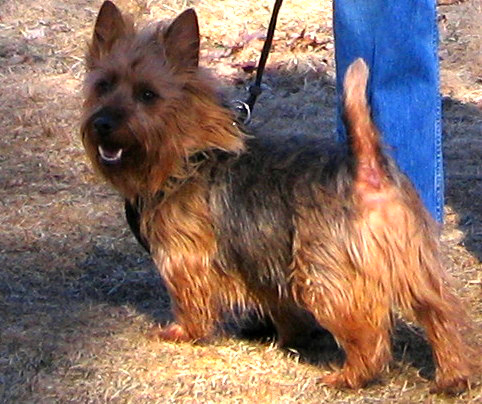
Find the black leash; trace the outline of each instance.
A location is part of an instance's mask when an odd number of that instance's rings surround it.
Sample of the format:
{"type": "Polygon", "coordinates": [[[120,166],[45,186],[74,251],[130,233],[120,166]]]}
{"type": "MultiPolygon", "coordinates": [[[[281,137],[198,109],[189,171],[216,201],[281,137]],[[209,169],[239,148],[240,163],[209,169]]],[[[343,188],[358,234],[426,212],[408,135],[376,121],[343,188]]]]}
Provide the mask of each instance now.
{"type": "Polygon", "coordinates": [[[251,117],[254,106],[258,97],[262,92],[261,81],[272,44],[278,16],[283,0],[276,0],[273,9],[269,25],[265,42],[262,51],[258,65],[255,82],[249,88],[249,98],[244,102],[237,99],[235,107],[238,110],[241,122],[248,123],[251,117]]]}

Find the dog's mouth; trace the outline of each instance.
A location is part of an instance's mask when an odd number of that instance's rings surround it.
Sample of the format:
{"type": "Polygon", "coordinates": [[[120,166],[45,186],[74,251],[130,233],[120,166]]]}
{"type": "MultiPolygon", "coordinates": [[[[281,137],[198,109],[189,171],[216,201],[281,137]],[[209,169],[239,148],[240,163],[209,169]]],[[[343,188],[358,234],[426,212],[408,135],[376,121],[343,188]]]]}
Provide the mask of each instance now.
{"type": "Polygon", "coordinates": [[[112,165],[120,163],[122,158],[123,153],[123,149],[121,148],[108,148],[101,146],[103,145],[98,145],[98,150],[100,158],[103,163],[108,165],[112,165]]]}

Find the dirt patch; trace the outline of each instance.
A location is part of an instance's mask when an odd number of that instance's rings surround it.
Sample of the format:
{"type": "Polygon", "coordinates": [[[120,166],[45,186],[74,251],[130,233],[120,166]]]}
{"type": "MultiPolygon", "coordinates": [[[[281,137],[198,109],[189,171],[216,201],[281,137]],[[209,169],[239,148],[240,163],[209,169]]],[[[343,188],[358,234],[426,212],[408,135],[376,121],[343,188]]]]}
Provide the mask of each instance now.
{"type": "MultiPolygon", "coordinates": [[[[68,2],[13,0],[0,2],[0,205],[0,402],[160,402],[335,402],[343,403],[408,402],[480,402],[482,393],[479,386],[457,399],[431,397],[427,391],[432,369],[429,350],[416,328],[400,325],[394,339],[396,358],[380,383],[358,392],[338,392],[316,384],[319,375],[328,370],[325,359],[333,353],[315,349],[307,352],[281,351],[271,343],[251,342],[229,335],[204,346],[148,342],[143,334],[153,324],[170,320],[169,303],[155,268],[126,228],[120,199],[91,173],[78,136],[82,55],[101,1],[73,0],[68,2]]],[[[474,0],[440,7],[441,46],[447,186],[447,220],[443,235],[449,268],[458,281],[458,289],[470,305],[479,341],[482,317],[481,287],[482,227],[482,75],[480,19],[482,15],[480,3],[474,0]]],[[[330,1],[284,3],[264,84],[265,90],[256,107],[253,125],[257,130],[285,133],[316,133],[330,137],[334,130],[334,72],[330,1]]],[[[219,75],[230,97],[247,97],[245,87],[253,76],[249,69],[258,59],[273,2],[203,1],[121,1],[118,5],[145,19],[171,18],[187,6],[195,6],[199,14],[203,39],[202,60],[219,75]]]]}

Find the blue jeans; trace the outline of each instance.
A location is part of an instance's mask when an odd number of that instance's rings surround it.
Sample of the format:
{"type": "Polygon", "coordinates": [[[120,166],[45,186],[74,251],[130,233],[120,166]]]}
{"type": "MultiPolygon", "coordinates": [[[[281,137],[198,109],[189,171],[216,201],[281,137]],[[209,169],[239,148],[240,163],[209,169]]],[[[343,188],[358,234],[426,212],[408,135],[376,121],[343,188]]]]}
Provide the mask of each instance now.
{"type": "MultiPolygon", "coordinates": [[[[411,180],[429,211],[437,221],[443,222],[443,197],[444,189],[441,136],[441,102],[439,94],[439,78],[437,48],[438,42],[435,0],[334,0],[334,25],[337,86],[338,94],[341,95],[343,77],[349,64],[359,57],[363,58],[370,67],[370,79],[367,92],[374,120],[380,131],[387,146],[387,152],[393,156],[401,169],[411,180]]],[[[340,140],[344,140],[346,136],[339,112],[337,133],[340,140]]],[[[340,95],[338,111],[340,111],[340,95]]]]}

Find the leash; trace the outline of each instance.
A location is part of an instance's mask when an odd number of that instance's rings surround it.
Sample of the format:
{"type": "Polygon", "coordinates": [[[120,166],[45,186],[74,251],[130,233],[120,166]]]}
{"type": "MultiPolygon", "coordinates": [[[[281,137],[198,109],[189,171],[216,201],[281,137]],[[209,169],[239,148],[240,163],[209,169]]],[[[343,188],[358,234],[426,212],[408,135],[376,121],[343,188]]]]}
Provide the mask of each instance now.
{"type": "Polygon", "coordinates": [[[272,44],[278,16],[283,0],[276,0],[273,9],[269,25],[265,42],[261,54],[257,69],[255,81],[249,88],[249,96],[246,101],[236,100],[234,108],[238,111],[240,121],[244,124],[246,124],[250,121],[255,104],[258,97],[262,92],[261,84],[263,75],[268,57],[272,44]]]}

